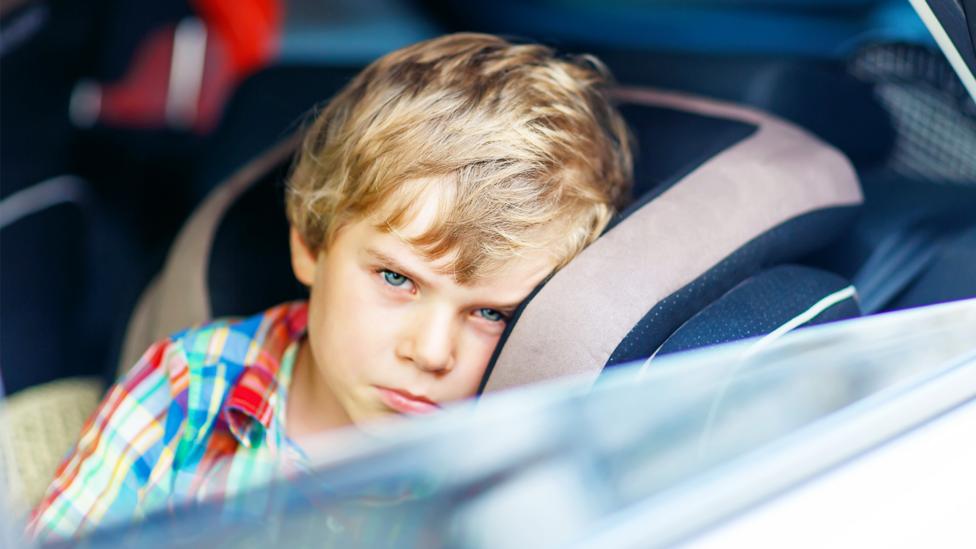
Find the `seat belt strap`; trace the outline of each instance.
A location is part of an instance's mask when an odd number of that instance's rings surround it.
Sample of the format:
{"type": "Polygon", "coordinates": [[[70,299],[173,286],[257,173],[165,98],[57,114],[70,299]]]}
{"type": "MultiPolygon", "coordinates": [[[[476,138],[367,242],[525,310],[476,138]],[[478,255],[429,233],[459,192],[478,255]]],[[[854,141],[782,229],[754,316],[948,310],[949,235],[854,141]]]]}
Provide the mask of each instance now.
{"type": "Polygon", "coordinates": [[[854,285],[859,295],[862,312],[866,315],[880,311],[921,275],[936,257],[947,234],[951,232],[950,227],[930,221],[919,223],[906,227],[887,236],[881,242],[858,271],[854,278],[854,285]]]}

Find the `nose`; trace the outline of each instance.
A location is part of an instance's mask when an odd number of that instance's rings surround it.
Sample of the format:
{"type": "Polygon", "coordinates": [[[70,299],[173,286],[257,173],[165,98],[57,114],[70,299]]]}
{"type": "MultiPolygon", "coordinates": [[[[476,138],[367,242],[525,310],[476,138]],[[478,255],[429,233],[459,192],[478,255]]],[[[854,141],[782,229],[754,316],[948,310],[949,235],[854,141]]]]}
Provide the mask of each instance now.
{"type": "Polygon", "coordinates": [[[397,347],[398,355],[411,362],[417,367],[425,371],[442,373],[451,371],[454,366],[456,323],[454,313],[432,305],[420,308],[406,319],[406,326],[397,347]]]}

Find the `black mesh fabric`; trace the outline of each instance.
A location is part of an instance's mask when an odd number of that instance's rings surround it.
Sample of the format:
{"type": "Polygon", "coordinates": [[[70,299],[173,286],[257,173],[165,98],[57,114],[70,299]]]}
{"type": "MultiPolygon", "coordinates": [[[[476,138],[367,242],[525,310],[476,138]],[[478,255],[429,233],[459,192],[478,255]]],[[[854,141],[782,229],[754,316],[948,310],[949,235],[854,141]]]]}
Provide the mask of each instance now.
{"type": "MultiPolygon", "coordinates": [[[[826,297],[849,286],[850,282],[834,274],[812,268],[794,265],[781,265],[751,277],[693,316],[672,334],[660,347],[656,356],[768,334],[805,312],[826,297]]],[[[808,326],[861,316],[856,299],[849,297],[828,307],[800,326],[808,326]]]]}

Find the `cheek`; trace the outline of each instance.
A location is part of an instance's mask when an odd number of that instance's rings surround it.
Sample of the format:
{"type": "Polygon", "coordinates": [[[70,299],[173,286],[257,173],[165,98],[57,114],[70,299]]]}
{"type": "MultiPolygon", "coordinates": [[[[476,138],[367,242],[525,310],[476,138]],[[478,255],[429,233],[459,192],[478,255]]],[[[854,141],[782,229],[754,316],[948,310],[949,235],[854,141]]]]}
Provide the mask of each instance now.
{"type": "Polygon", "coordinates": [[[486,337],[484,334],[474,333],[465,338],[463,347],[459,357],[460,361],[463,365],[455,379],[452,389],[457,393],[455,398],[467,398],[475,395],[497,344],[499,336],[486,337]]]}
{"type": "Polygon", "coordinates": [[[394,342],[397,328],[402,312],[391,306],[377,290],[375,282],[355,267],[335,273],[332,279],[342,282],[330,285],[323,284],[322,298],[316,303],[321,321],[321,337],[327,340],[333,350],[329,352],[329,357],[336,361],[361,366],[366,359],[373,358],[367,362],[372,364],[377,356],[390,351],[394,342]]]}

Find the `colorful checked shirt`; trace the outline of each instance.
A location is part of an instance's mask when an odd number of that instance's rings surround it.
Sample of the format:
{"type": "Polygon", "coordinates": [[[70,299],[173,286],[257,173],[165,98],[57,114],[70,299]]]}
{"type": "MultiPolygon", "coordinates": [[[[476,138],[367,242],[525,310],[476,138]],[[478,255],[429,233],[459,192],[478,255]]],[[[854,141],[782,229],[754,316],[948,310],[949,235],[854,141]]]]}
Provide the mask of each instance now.
{"type": "Polygon", "coordinates": [[[303,301],[278,306],[242,321],[220,321],[181,332],[151,346],[125,378],[113,387],[83,428],[79,442],[58,469],[53,482],[39,506],[33,512],[28,532],[42,539],[74,537],[102,525],[127,522],[182,503],[231,496],[267,481],[275,475],[303,470],[308,459],[285,434],[286,395],[298,347],[306,331],[307,307],[303,301]]]}

